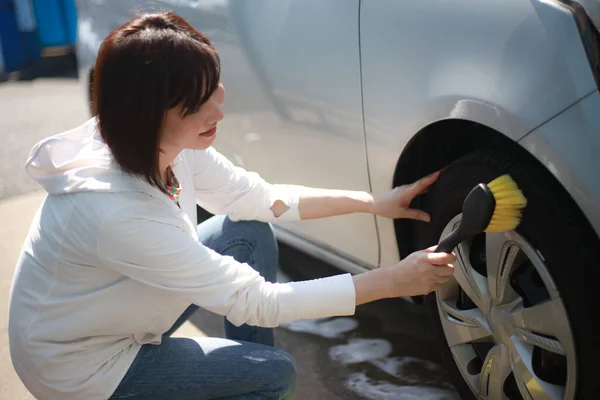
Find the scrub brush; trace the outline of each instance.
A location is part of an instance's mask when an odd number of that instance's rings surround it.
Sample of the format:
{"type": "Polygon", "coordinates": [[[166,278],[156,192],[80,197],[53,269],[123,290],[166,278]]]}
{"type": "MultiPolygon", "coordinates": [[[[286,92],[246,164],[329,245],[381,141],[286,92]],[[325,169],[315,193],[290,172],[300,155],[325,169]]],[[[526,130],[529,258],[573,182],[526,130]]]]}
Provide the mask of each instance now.
{"type": "Polygon", "coordinates": [[[449,253],[460,243],[470,237],[483,232],[502,232],[515,229],[519,225],[522,215],[522,209],[527,205],[527,200],[512,178],[506,174],[495,179],[487,185],[482,183],[473,188],[464,201],[462,209],[462,218],[457,228],[439,243],[435,251],[449,253]]]}

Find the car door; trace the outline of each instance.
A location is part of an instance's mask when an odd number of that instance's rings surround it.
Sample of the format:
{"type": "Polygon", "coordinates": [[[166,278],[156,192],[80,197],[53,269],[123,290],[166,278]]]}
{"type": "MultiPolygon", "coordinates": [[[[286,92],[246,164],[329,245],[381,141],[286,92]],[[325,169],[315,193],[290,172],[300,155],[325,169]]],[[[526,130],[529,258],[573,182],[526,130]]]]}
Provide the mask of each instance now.
{"type": "MultiPolygon", "coordinates": [[[[250,1],[239,0],[228,3],[231,28],[229,39],[217,43],[222,63],[222,79],[227,92],[224,120],[215,147],[240,166],[259,173],[269,182],[296,184],[314,187],[370,191],[362,113],[358,20],[359,0],[258,0],[250,1]]],[[[378,242],[374,217],[365,213],[324,219],[281,224],[283,228],[319,246],[366,266],[376,266],[378,262],[378,242]]]]}

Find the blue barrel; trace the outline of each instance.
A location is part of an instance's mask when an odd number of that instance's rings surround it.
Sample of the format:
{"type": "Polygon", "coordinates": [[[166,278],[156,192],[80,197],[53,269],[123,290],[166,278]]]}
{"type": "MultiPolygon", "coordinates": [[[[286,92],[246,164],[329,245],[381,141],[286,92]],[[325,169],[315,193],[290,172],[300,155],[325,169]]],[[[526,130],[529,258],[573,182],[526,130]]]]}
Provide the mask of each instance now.
{"type": "Polygon", "coordinates": [[[0,70],[0,74],[16,71],[20,68],[24,61],[24,57],[23,48],[21,42],[21,34],[18,27],[13,0],[0,0],[0,36],[1,52],[0,56],[4,71],[0,70]]]}
{"type": "Polygon", "coordinates": [[[38,37],[41,47],[47,47],[71,45],[75,45],[76,40],[77,22],[77,14],[75,0],[32,0],[34,6],[37,25],[37,31],[38,37]]]}

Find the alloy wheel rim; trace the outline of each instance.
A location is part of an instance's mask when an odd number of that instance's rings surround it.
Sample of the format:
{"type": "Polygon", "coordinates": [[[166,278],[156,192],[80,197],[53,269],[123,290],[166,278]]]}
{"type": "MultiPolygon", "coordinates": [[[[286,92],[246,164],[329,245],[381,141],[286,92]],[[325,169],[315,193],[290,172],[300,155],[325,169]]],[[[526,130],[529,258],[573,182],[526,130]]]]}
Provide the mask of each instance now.
{"type": "MultiPolygon", "coordinates": [[[[436,292],[437,305],[444,332],[454,360],[465,380],[475,395],[481,399],[574,399],[576,377],[576,365],[573,337],[564,304],[541,255],[521,234],[515,231],[499,233],[486,233],[462,243],[454,249],[457,259],[454,276],[436,292]]],[[[446,237],[460,222],[461,214],[450,221],[441,236],[446,237]]]]}

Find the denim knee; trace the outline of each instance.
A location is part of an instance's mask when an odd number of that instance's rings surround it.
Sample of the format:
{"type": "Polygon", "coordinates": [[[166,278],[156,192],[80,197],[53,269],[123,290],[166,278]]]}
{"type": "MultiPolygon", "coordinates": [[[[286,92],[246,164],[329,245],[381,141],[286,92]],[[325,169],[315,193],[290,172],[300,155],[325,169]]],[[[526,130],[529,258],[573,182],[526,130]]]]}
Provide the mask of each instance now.
{"type": "MultiPolygon", "coordinates": [[[[263,354],[264,359],[269,362],[268,377],[270,382],[259,392],[267,398],[289,399],[293,396],[296,390],[297,374],[296,366],[292,357],[286,351],[279,349],[268,350],[268,354],[263,354]]],[[[260,357],[261,355],[256,354],[255,357],[260,357]]]]}
{"type": "Polygon", "coordinates": [[[250,263],[255,269],[259,270],[264,277],[271,281],[275,280],[279,259],[278,246],[273,228],[271,224],[255,221],[232,221],[226,218],[223,224],[223,232],[235,232],[234,236],[239,238],[238,243],[243,243],[249,247],[251,252],[250,263]]]}
{"type": "Polygon", "coordinates": [[[267,250],[271,249],[276,251],[276,240],[274,231],[271,224],[258,221],[231,221],[228,216],[224,221],[223,226],[223,230],[226,231],[230,229],[234,229],[242,233],[244,237],[251,240],[256,247],[261,247],[267,250]]]}

